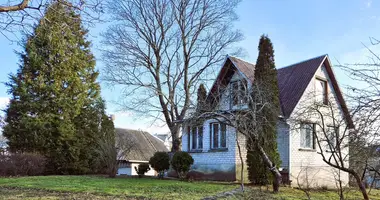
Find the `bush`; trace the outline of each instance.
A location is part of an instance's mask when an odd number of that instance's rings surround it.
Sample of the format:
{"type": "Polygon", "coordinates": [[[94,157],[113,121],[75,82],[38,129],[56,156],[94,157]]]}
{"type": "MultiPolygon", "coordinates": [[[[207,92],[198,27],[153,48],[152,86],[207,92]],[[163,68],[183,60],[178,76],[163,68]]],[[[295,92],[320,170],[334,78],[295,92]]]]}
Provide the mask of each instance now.
{"type": "Polygon", "coordinates": [[[194,162],[193,158],[192,157],[189,153],[179,151],[181,152],[176,152],[173,156],[172,160],[171,161],[172,168],[177,172],[179,178],[182,179],[186,178],[186,176],[191,166],[194,162]]]}
{"type": "Polygon", "coordinates": [[[158,176],[159,178],[163,178],[165,170],[168,170],[170,166],[169,157],[168,153],[166,152],[156,152],[153,157],[150,158],[149,163],[152,167],[154,169],[159,173],[158,176]]]}
{"type": "Polygon", "coordinates": [[[29,153],[25,153],[21,154],[14,154],[0,155],[0,176],[30,176],[43,175],[45,171],[45,169],[46,159],[42,156],[37,154],[29,153]]]}
{"type": "Polygon", "coordinates": [[[148,172],[150,169],[150,167],[148,163],[144,163],[140,164],[137,168],[136,166],[135,169],[140,179],[141,178],[142,178],[146,172],[148,172]]]}

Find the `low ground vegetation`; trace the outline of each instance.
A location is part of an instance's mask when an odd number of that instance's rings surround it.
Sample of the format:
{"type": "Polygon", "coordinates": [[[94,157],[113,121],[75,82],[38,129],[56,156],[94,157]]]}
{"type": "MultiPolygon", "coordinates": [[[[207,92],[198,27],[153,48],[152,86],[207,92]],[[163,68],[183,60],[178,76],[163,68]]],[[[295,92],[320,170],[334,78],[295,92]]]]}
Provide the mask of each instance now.
{"type": "MultiPolygon", "coordinates": [[[[235,191],[239,188],[238,184],[213,182],[189,182],[174,180],[164,180],[148,178],[117,178],[113,179],[96,176],[41,176],[38,177],[0,178],[0,199],[25,199],[29,200],[36,199],[103,199],[107,200],[110,199],[202,199],[208,197],[222,196],[222,199],[249,199],[272,200],[302,200],[307,199],[303,191],[293,188],[285,187],[281,188],[281,193],[274,194],[265,187],[246,187],[245,193],[230,193],[230,191],[235,191]]],[[[339,199],[338,191],[320,190],[314,190],[310,191],[311,199],[326,200],[332,200],[339,199]]],[[[347,190],[345,196],[347,200],[362,199],[361,193],[353,189],[347,190]]],[[[372,190],[369,197],[374,200],[380,200],[380,190],[372,190]]]]}

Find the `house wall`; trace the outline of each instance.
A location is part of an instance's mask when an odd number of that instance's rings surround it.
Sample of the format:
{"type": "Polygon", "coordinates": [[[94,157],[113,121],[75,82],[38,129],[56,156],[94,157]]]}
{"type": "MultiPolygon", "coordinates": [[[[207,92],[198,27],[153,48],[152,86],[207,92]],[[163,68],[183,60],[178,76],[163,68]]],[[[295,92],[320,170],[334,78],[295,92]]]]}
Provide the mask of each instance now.
{"type": "MultiPolygon", "coordinates": [[[[148,163],[148,161],[143,161],[145,162],[134,162],[122,165],[118,168],[117,176],[118,175],[123,175],[136,176],[138,175],[136,170],[135,167],[138,167],[142,163],[148,163]]],[[[156,172],[150,165],[150,170],[143,175],[147,176],[156,176],[156,172]]]]}
{"type": "Polygon", "coordinates": [[[280,156],[281,162],[281,168],[284,170],[289,171],[289,158],[290,160],[289,153],[289,135],[289,127],[287,123],[286,125],[286,122],[279,120],[279,121],[277,124],[277,143],[278,151],[280,156]]]}
{"type": "Polygon", "coordinates": [[[183,133],[182,140],[182,151],[186,151],[190,153],[194,160],[194,164],[192,165],[191,170],[188,175],[193,179],[213,180],[228,181],[236,181],[236,154],[235,150],[236,146],[235,135],[235,129],[231,127],[227,126],[226,133],[226,138],[227,150],[223,151],[214,150],[210,149],[210,133],[209,124],[217,120],[205,120],[203,127],[203,150],[200,152],[189,152],[188,146],[188,134],[185,130],[183,133]]]}
{"type": "MultiPolygon", "coordinates": [[[[297,179],[301,185],[305,185],[307,182],[312,187],[316,187],[325,186],[335,188],[336,184],[335,178],[339,175],[344,184],[348,184],[349,177],[347,173],[335,169],[326,164],[322,159],[322,156],[317,153],[322,151],[318,148],[314,149],[302,149],[300,145],[301,143],[299,125],[295,119],[304,119],[308,121],[320,123],[318,117],[312,114],[307,116],[304,114],[305,108],[314,103],[315,96],[314,95],[316,81],[315,77],[309,84],[299,102],[288,121],[289,126],[290,138],[290,177],[293,186],[298,186],[297,179]]],[[[329,99],[331,102],[336,117],[343,119],[343,113],[336,96],[324,66],[316,71],[316,76],[327,79],[328,81],[329,99]]],[[[327,114],[326,116],[331,116],[329,107],[321,108],[321,111],[327,114]]],[[[342,153],[347,156],[346,159],[346,164],[348,167],[348,148],[342,150],[342,153]]],[[[325,123],[326,124],[332,124],[332,119],[327,117],[325,123]]],[[[321,130],[317,127],[316,134],[321,134],[321,130]]],[[[325,155],[330,155],[326,151],[326,149],[322,149],[325,155]]],[[[344,133],[344,127],[340,129],[340,134],[344,133]]],[[[348,142],[348,140],[344,142],[348,142]]]]}

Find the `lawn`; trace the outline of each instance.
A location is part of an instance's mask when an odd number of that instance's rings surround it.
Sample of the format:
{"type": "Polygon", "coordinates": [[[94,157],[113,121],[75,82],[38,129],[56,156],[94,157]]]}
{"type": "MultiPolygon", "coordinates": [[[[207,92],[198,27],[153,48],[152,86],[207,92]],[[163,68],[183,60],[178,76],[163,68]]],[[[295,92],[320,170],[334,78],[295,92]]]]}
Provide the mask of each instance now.
{"type": "MultiPolygon", "coordinates": [[[[239,187],[235,184],[226,184],[207,182],[189,182],[173,180],[161,180],[150,178],[113,178],[115,179],[95,176],[40,176],[38,177],[1,178],[0,179],[0,188],[9,193],[16,189],[21,191],[25,191],[25,195],[34,196],[42,196],[45,194],[51,194],[45,191],[53,192],[51,199],[56,196],[59,200],[61,195],[90,194],[100,196],[100,197],[105,196],[101,199],[106,199],[110,196],[117,198],[143,198],[166,199],[199,199],[219,193],[233,190],[239,187]],[[30,189],[39,189],[39,192],[44,192],[44,194],[33,194],[34,190],[30,189]]],[[[1,193],[0,197],[7,199],[1,193]]]]}
{"type": "MultiPolygon", "coordinates": [[[[174,180],[160,180],[152,178],[117,178],[113,179],[96,176],[41,176],[38,177],[0,178],[0,199],[26,199],[30,200],[43,199],[87,199],[91,200],[126,199],[200,199],[236,189],[239,185],[226,183],[210,182],[189,182],[174,180]]],[[[276,194],[266,190],[264,187],[260,190],[256,187],[246,187],[246,191],[244,194],[240,193],[225,198],[228,199],[234,199],[287,200],[302,200],[306,199],[305,193],[297,189],[286,187],[282,187],[280,193],[276,194]]],[[[320,200],[332,200],[339,199],[337,192],[333,191],[311,191],[311,199],[320,200]]],[[[362,199],[361,194],[353,188],[345,192],[346,200],[353,200],[362,199]]],[[[372,200],[380,200],[380,190],[372,190],[370,196],[372,200]]]]}
{"type": "MultiPolygon", "coordinates": [[[[248,187],[246,192],[243,194],[239,194],[234,197],[229,197],[230,200],[234,199],[245,199],[254,200],[258,199],[263,200],[303,200],[307,199],[305,193],[298,189],[288,187],[284,187],[280,188],[280,193],[274,195],[271,191],[267,191],[263,186],[262,190],[256,187],[248,187]]],[[[337,191],[327,190],[316,190],[310,192],[310,196],[312,200],[334,200],[339,199],[339,195],[338,195],[337,191]]],[[[360,192],[357,191],[356,188],[345,189],[344,195],[346,200],[359,200],[363,199],[360,192]]],[[[372,190],[370,193],[370,200],[380,200],[380,190],[372,190]]]]}

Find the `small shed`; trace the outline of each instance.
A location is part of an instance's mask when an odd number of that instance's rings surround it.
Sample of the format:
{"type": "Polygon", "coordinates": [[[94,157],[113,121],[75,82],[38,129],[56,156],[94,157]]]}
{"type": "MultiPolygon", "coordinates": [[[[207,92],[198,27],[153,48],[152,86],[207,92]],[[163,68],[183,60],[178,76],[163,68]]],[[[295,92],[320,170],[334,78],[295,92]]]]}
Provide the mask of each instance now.
{"type": "MultiPolygon", "coordinates": [[[[149,159],[153,156],[155,152],[169,152],[165,145],[163,141],[154,136],[147,132],[139,130],[124,129],[120,128],[116,128],[116,145],[118,149],[118,154],[119,166],[117,174],[120,175],[130,175],[134,176],[138,174],[134,168],[139,166],[142,163],[149,163],[149,159]]],[[[152,169],[145,174],[147,176],[154,176],[158,174],[152,169]]]]}

